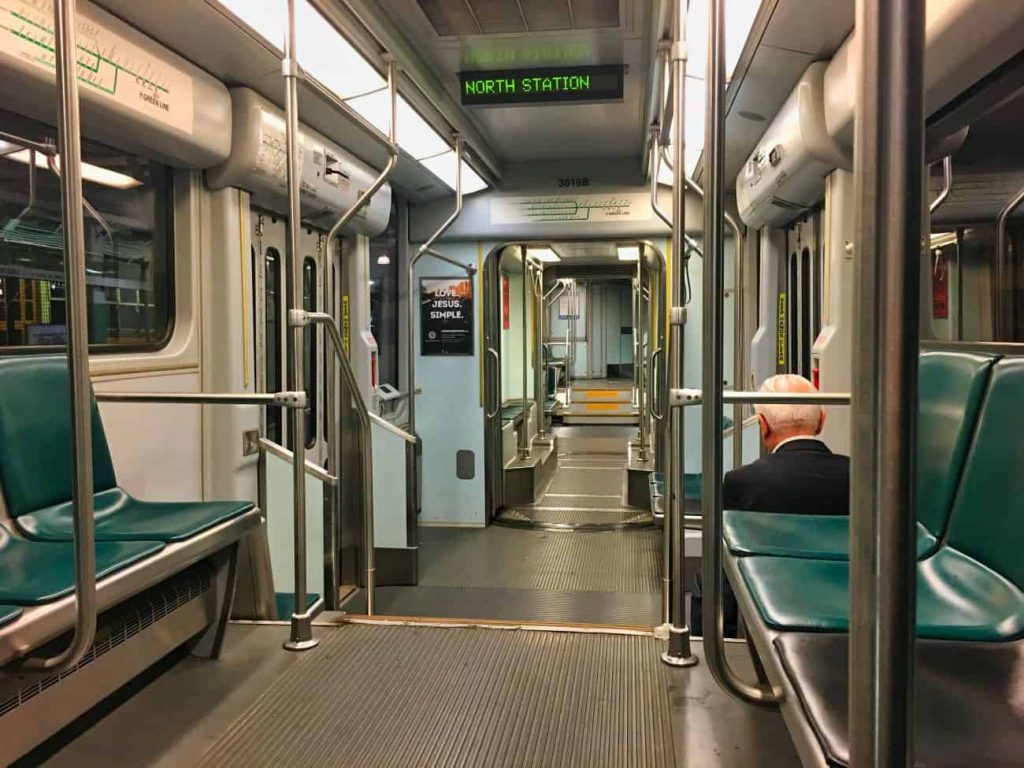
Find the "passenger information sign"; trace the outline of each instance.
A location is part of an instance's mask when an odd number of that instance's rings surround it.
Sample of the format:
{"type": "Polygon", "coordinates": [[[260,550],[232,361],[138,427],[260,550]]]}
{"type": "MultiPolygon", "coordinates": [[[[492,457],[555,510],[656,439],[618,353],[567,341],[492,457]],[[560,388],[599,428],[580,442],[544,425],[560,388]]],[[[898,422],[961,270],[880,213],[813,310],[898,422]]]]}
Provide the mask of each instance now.
{"type": "Polygon", "coordinates": [[[473,284],[470,278],[422,278],[420,282],[421,327],[421,354],[425,356],[436,355],[473,355],[473,284]]]}
{"type": "Polygon", "coordinates": [[[623,99],[624,65],[602,65],[596,66],[460,72],[462,105],[476,106],[540,103],[547,104],[584,101],[615,101],[623,99]]]}

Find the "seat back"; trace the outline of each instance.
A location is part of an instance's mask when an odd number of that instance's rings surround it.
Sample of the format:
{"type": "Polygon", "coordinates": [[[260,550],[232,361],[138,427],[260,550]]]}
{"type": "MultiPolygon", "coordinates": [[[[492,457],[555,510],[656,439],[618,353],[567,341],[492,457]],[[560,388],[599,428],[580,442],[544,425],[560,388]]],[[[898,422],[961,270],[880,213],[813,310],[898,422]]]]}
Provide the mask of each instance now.
{"type": "Polygon", "coordinates": [[[1003,358],[993,366],[989,387],[981,406],[976,432],[966,460],[962,479],[951,514],[946,543],[1003,575],[1024,589],[1024,492],[1024,357],[1003,358]]]}
{"type": "MultiPolygon", "coordinates": [[[[66,356],[49,356],[0,357],[0,480],[9,514],[13,517],[72,500],[73,484],[72,458],[73,442],[70,420],[69,376],[66,356]]],[[[116,487],[116,479],[100,416],[94,400],[91,407],[93,456],[94,492],[116,487]]]]}
{"type": "Polygon", "coordinates": [[[979,410],[995,358],[987,355],[937,351],[921,354],[919,366],[919,401],[917,469],[917,485],[918,521],[939,540],[944,535],[960,480],[966,455],[974,433],[979,410]]]}

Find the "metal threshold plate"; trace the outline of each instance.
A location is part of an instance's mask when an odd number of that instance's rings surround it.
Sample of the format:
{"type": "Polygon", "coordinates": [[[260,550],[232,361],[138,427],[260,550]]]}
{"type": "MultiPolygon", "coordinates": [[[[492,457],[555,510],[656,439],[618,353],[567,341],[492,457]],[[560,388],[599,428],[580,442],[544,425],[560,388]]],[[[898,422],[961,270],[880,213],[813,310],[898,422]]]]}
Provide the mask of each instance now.
{"type": "Polygon", "coordinates": [[[520,631],[495,629],[352,625],[319,632],[323,643],[287,670],[214,744],[199,764],[219,768],[354,766],[652,766],[675,766],[668,678],[659,659],[660,641],[641,636],[520,631]]]}

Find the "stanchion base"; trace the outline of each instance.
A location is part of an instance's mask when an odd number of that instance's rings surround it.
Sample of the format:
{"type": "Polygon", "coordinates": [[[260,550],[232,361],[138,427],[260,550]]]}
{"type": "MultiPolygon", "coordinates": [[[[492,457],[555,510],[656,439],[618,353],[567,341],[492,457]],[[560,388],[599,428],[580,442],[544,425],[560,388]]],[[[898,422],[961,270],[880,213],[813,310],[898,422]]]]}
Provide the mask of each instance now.
{"type": "Polygon", "coordinates": [[[689,627],[680,628],[675,626],[669,626],[669,633],[668,648],[661,656],[663,662],[673,667],[691,667],[696,665],[699,660],[691,651],[689,627]]]}
{"type": "Polygon", "coordinates": [[[285,650],[298,652],[308,650],[316,647],[320,641],[312,636],[312,620],[309,615],[299,616],[293,614],[291,621],[290,638],[282,645],[285,650]]]}

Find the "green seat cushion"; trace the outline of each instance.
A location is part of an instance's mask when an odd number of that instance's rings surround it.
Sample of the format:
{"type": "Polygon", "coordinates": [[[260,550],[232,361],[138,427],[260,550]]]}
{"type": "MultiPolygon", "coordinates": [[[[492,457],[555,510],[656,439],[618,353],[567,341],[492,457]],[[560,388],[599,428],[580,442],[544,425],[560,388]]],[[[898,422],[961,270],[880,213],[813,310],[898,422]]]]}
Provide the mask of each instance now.
{"type": "MultiPolygon", "coordinates": [[[[724,538],[731,552],[739,556],[762,555],[828,560],[847,560],[849,556],[849,518],[845,516],[813,515],[798,515],[740,510],[725,510],[723,514],[724,538]]],[[[924,525],[917,524],[917,558],[926,557],[935,550],[938,541],[924,525]]]]}
{"type": "MultiPolygon", "coordinates": [[[[49,602],[71,593],[74,589],[74,549],[72,543],[28,541],[14,537],[0,526],[0,602],[5,604],[32,605],[49,602]]],[[[97,542],[96,547],[96,579],[101,579],[161,550],[164,545],[156,541],[134,541],[130,542],[97,542]]]]}
{"type": "MultiPolygon", "coordinates": [[[[684,498],[690,500],[695,500],[699,501],[701,497],[702,479],[700,474],[684,474],[684,498]]],[[[649,480],[653,494],[660,496],[664,496],[665,492],[665,485],[663,473],[652,473],[649,480]]]]}
{"type": "MultiPolygon", "coordinates": [[[[917,565],[917,632],[921,638],[974,641],[1005,641],[1024,635],[1024,592],[996,572],[958,551],[945,547],[917,565]]],[[[750,557],[738,560],[739,570],[758,610],[767,625],[777,630],[832,632],[846,632],[849,628],[849,563],[844,561],[769,557],[750,557]]]]}
{"type": "Polygon", "coordinates": [[[929,352],[921,355],[919,366],[919,412],[917,426],[917,453],[916,457],[918,520],[934,535],[941,538],[946,529],[957,488],[960,482],[966,454],[974,434],[979,410],[995,359],[991,356],[953,352],[929,352]]]}
{"type": "Polygon", "coordinates": [[[23,611],[20,607],[9,605],[0,605],[0,626],[5,625],[19,618],[23,611]]]}
{"type": "MultiPolygon", "coordinates": [[[[254,504],[244,501],[210,502],[145,502],[136,500],[118,487],[95,495],[95,528],[97,541],[148,541],[175,542],[187,539],[218,524],[236,517],[252,509],[254,504]]],[[[63,503],[20,516],[15,523],[30,538],[45,541],[70,541],[73,527],[72,508],[71,503],[63,503]]]]}
{"type": "Polygon", "coordinates": [[[993,366],[989,388],[980,410],[974,440],[969,451],[948,526],[946,543],[1001,574],[1020,588],[1024,588],[1024,357],[1003,358],[993,366]]]}
{"type": "Polygon", "coordinates": [[[523,406],[520,402],[519,404],[514,404],[502,406],[501,410],[501,414],[503,421],[508,422],[518,419],[524,412],[523,406]]]}
{"type": "MultiPolygon", "coordinates": [[[[62,356],[0,357],[0,480],[9,513],[12,517],[68,501],[72,498],[72,438],[69,414],[69,382],[66,358],[62,356]]],[[[91,414],[92,428],[94,491],[102,491],[116,487],[115,475],[99,414],[93,401],[91,414]]]]}

